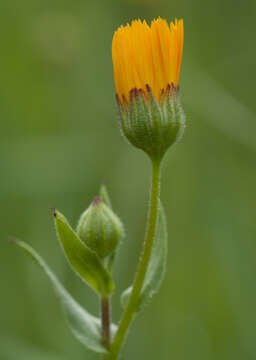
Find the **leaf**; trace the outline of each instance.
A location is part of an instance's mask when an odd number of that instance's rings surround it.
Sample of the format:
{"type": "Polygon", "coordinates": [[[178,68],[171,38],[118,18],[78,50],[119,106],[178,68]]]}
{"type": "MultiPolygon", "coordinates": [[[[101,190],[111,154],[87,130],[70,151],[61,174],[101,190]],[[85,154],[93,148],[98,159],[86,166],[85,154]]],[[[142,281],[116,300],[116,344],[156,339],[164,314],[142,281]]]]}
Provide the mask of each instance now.
{"type": "Polygon", "coordinates": [[[110,208],[112,209],[112,206],[109,194],[107,188],[103,183],[100,188],[99,196],[102,201],[110,208]]]}
{"type": "MultiPolygon", "coordinates": [[[[109,194],[107,188],[105,184],[102,184],[100,188],[99,195],[100,199],[112,210],[113,210],[112,205],[109,194]]],[[[112,272],[115,259],[117,252],[118,251],[114,251],[106,260],[106,265],[109,271],[112,272]]]]}
{"type": "MultiPolygon", "coordinates": [[[[81,343],[91,350],[103,354],[107,354],[107,351],[104,347],[101,342],[101,327],[100,320],[89,313],[78,304],[62,285],[54,274],[45,262],[37,253],[34,249],[27,244],[21,241],[15,240],[13,242],[26,252],[44,271],[48,277],[51,281],[53,286],[62,305],[70,327],[73,334],[81,343]]],[[[111,330],[113,337],[116,330],[116,326],[112,325],[111,330]]]]}
{"type": "MultiPolygon", "coordinates": [[[[149,264],[141,292],[139,310],[145,305],[149,302],[153,295],[157,293],[160,287],[164,277],[166,267],[167,255],[168,244],[167,239],[168,241],[167,227],[165,214],[164,209],[160,202],[160,207],[159,216],[156,235],[149,264]]],[[[121,296],[121,303],[124,308],[127,306],[132,290],[132,285],[125,290],[121,296]]]]}
{"type": "Polygon", "coordinates": [[[83,243],[72,229],[63,215],[56,210],[54,214],[57,232],[62,246],[67,258],[75,271],[79,274],[81,278],[87,282],[96,292],[102,295],[108,295],[112,293],[114,289],[114,285],[110,273],[105,269],[103,264],[95,252],[90,249],[83,243]]]}

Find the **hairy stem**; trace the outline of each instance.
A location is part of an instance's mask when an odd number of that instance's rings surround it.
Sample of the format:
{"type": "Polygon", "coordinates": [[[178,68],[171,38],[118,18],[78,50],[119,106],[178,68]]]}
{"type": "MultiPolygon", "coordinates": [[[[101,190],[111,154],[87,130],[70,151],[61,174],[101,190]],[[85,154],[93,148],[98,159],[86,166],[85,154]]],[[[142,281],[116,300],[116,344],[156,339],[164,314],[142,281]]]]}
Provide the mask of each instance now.
{"type": "Polygon", "coordinates": [[[151,193],[149,209],[148,221],[146,230],[146,234],[143,251],[133,285],[133,289],[127,306],[121,318],[116,335],[110,348],[110,352],[107,358],[109,360],[116,360],[126,337],[128,329],[137,311],[139,304],[141,291],[147,270],[150,259],[155,236],[159,209],[160,183],[161,161],[152,161],[152,176],[151,193]]]}
{"type": "Polygon", "coordinates": [[[110,311],[110,301],[109,297],[102,297],[100,302],[101,310],[101,322],[102,338],[102,342],[104,346],[108,349],[109,349],[110,345],[110,321],[111,323],[110,316],[111,316],[110,311]]]}

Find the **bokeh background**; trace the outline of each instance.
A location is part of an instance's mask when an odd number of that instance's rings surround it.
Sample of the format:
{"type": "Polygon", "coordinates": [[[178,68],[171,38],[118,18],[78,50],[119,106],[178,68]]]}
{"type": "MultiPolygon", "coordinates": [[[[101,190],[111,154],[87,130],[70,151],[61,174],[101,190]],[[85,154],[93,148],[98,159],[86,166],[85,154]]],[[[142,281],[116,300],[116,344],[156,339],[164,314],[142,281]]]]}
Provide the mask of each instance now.
{"type": "Polygon", "coordinates": [[[150,20],[159,15],[168,19],[183,17],[185,25],[184,57],[180,83],[184,107],[187,117],[187,127],[184,138],[167,156],[163,170],[162,198],[168,216],[169,246],[167,274],[159,294],[135,322],[123,352],[124,359],[227,360],[256,359],[256,282],[255,206],[256,200],[256,143],[255,64],[256,60],[255,31],[256,1],[252,0],[237,1],[231,0],[93,0],[60,1],[52,0],[0,0],[0,17],[1,50],[0,59],[0,113],[1,121],[0,144],[0,239],[0,360],[41,360],[98,359],[72,337],[48,279],[23,253],[8,242],[8,236],[15,236],[31,244],[45,259],[74,297],[90,311],[96,314],[98,309],[97,297],[72,273],[57,242],[50,208],[56,207],[66,215],[74,226],[79,216],[97,193],[102,181],[107,184],[116,211],[125,223],[127,236],[121,247],[115,270],[117,289],[113,299],[113,319],[117,322],[120,315],[119,295],[132,281],[142,243],[147,210],[150,164],[144,154],[128,145],[119,134],[112,73],[111,44],[113,32],[118,26],[138,17],[150,20]]]}

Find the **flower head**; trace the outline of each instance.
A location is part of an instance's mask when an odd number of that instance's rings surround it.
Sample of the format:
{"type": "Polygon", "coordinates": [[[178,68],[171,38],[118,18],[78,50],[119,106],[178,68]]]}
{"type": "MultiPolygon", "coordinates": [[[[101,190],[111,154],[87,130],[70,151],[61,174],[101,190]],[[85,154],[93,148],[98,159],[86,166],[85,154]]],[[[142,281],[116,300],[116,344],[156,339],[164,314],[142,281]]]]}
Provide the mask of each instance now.
{"type": "Polygon", "coordinates": [[[169,147],[180,139],[183,133],[185,125],[185,119],[179,98],[178,85],[183,49],[183,20],[176,20],[168,25],[166,20],[159,18],[151,22],[150,26],[144,21],[138,20],[132,21],[131,25],[122,26],[114,33],[112,45],[112,54],[114,70],[114,75],[120,118],[120,126],[123,134],[130,143],[146,152],[152,159],[161,160],[169,147]]]}
{"type": "Polygon", "coordinates": [[[114,76],[116,89],[118,97],[121,103],[130,101],[130,91],[135,88],[141,89],[147,94],[147,86],[150,87],[155,98],[159,103],[162,93],[166,91],[168,85],[177,88],[182,58],[183,44],[183,20],[176,20],[168,25],[167,21],[160,18],[152,21],[150,27],[145,21],[137,20],[132,21],[131,25],[121,26],[114,34],[112,45],[112,54],[114,69],[114,76]]]}

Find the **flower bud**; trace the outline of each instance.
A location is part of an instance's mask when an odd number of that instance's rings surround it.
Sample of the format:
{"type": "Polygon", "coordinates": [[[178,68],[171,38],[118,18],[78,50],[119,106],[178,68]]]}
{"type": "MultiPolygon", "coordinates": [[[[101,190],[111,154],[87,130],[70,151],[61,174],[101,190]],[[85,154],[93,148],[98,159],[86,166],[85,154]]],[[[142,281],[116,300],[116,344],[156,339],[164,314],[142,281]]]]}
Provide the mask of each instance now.
{"type": "Polygon", "coordinates": [[[120,241],[124,235],[124,231],[123,226],[121,222],[115,213],[97,196],[92,203],[86,211],[82,214],[77,227],[77,233],[81,240],[102,259],[112,254],[116,249],[120,241]]]}

